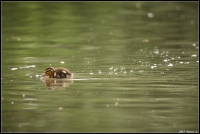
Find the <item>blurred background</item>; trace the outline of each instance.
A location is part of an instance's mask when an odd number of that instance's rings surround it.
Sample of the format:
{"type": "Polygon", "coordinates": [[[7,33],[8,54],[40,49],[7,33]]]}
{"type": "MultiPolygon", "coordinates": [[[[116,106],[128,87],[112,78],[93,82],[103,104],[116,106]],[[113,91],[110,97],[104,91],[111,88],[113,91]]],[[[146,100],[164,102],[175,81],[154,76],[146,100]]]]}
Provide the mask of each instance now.
{"type": "Polygon", "coordinates": [[[2,108],[1,112],[2,116],[2,132],[199,132],[198,92],[199,81],[198,68],[199,70],[198,12],[199,2],[2,2],[2,45],[1,78],[2,108]],[[45,68],[50,66],[68,68],[74,75],[74,79],[61,81],[55,80],[47,81],[40,78],[45,68]]]}

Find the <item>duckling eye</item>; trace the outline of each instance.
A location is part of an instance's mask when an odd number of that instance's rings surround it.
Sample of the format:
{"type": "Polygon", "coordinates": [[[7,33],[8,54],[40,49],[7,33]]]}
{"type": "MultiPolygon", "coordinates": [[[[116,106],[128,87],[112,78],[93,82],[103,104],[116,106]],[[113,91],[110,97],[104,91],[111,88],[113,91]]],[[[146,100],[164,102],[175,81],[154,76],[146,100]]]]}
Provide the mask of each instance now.
{"type": "Polygon", "coordinates": [[[49,69],[44,72],[47,72],[52,71],[49,69]]]}

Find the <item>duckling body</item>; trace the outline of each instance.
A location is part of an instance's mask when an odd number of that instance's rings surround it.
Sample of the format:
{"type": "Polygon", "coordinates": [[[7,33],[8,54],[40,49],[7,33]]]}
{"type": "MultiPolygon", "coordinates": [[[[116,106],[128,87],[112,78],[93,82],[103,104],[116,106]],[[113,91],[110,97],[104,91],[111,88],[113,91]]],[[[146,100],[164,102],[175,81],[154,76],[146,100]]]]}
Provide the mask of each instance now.
{"type": "Polygon", "coordinates": [[[44,72],[43,76],[46,76],[50,78],[55,78],[59,79],[66,78],[71,78],[72,74],[68,69],[64,68],[59,68],[55,69],[52,67],[47,67],[45,70],[45,74],[44,72]]]}

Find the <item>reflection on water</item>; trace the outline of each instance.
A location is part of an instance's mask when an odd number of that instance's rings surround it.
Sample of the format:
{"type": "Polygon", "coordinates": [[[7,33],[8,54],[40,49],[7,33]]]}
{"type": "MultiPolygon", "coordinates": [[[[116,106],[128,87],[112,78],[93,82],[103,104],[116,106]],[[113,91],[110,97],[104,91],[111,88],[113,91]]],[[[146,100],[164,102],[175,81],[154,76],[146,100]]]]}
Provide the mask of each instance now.
{"type": "Polygon", "coordinates": [[[192,2],[149,2],[127,2],[86,3],[81,2],[51,3],[40,2],[24,3],[4,2],[2,8],[2,74],[1,78],[2,86],[2,131],[5,132],[171,132],[198,131],[198,93],[199,79],[198,74],[199,62],[198,21],[198,3],[192,2]],[[66,67],[75,74],[73,79],[53,79],[39,78],[47,66],[62,67],[66,67]]]}
{"type": "Polygon", "coordinates": [[[61,90],[65,90],[68,86],[69,88],[69,84],[73,83],[73,80],[69,79],[61,79],[49,78],[41,77],[41,79],[45,84],[46,88],[49,90],[56,90],[54,89],[61,90]]]}

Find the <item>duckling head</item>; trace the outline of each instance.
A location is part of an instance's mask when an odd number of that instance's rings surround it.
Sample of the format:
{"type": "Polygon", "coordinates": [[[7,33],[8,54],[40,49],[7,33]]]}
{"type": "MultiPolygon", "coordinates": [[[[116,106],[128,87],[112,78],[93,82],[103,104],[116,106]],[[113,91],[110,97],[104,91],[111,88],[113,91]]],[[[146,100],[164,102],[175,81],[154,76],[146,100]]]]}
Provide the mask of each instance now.
{"type": "Polygon", "coordinates": [[[55,70],[53,67],[48,67],[45,69],[45,73],[42,75],[46,76],[50,76],[49,77],[53,75],[55,70]]]}

